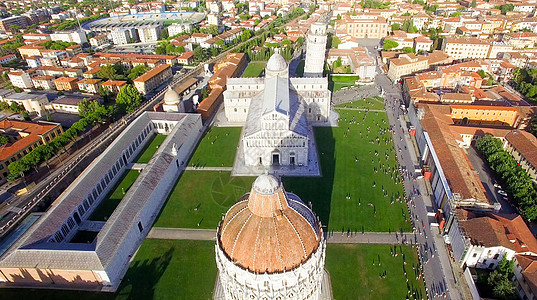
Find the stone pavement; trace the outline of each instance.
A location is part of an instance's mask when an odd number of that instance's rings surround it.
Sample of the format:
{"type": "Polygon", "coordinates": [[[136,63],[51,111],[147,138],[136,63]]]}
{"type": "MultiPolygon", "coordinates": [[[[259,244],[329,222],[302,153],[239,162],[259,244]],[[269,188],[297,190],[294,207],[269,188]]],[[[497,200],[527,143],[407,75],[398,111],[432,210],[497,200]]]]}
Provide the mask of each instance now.
{"type": "Polygon", "coordinates": [[[231,167],[198,167],[188,166],[184,169],[186,170],[193,171],[225,171],[227,172],[232,171],[233,168],[231,167]]]}
{"type": "Polygon", "coordinates": [[[216,229],[197,229],[175,228],[165,228],[153,227],[148,234],[146,238],[155,239],[159,239],[182,240],[195,240],[216,241],[216,229]]]}

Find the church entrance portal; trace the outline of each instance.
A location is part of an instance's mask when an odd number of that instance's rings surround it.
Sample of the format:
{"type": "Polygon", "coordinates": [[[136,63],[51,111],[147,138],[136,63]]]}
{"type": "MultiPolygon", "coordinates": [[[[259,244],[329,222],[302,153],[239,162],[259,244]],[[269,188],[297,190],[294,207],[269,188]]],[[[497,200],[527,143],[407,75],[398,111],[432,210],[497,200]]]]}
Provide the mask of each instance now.
{"type": "Polygon", "coordinates": [[[280,163],[280,155],[277,153],[273,153],[272,156],[272,165],[279,165],[280,163]]]}
{"type": "Polygon", "coordinates": [[[291,165],[295,165],[296,161],[295,153],[293,152],[290,153],[289,164],[291,165]]]}

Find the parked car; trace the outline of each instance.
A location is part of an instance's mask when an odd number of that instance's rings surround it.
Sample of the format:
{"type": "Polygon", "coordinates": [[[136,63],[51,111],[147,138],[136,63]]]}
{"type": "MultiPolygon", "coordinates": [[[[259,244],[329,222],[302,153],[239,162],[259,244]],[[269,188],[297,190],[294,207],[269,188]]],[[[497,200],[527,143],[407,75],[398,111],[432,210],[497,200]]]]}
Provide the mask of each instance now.
{"type": "Polygon", "coordinates": [[[499,184],[495,182],[494,185],[495,188],[501,189],[501,186],[499,184]]]}
{"type": "Polygon", "coordinates": [[[503,196],[507,196],[507,193],[504,191],[500,189],[498,189],[497,193],[503,196]]]}

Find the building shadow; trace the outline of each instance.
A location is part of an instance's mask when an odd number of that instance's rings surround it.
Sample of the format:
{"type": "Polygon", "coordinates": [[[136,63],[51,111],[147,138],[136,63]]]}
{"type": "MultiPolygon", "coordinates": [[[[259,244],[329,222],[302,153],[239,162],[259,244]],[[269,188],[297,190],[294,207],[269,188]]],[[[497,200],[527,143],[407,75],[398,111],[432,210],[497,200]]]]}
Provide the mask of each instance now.
{"type": "Polygon", "coordinates": [[[299,196],[306,205],[311,204],[313,210],[320,219],[323,226],[328,227],[331,205],[331,201],[334,182],[335,170],[335,140],[333,136],[333,132],[331,127],[318,127],[314,129],[314,133],[322,177],[287,177],[281,178],[286,191],[291,192],[299,196]]]}

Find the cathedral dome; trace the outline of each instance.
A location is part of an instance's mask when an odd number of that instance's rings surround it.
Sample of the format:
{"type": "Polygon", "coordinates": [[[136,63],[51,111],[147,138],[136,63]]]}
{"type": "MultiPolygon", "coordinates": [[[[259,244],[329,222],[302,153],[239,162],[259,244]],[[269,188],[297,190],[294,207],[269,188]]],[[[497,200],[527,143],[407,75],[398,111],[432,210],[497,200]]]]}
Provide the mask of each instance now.
{"type": "Polygon", "coordinates": [[[165,93],[163,98],[164,102],[164,104],[169,105],[176,105],[180,103],[180,99],[181,100],[179,95],[173,88],[169,87],[167,92],[165,93]]]}
{"type": "Polygon", "coordinates": [[[278,273],[294,269],[306,262],[319,247],[322,237],[322,231],[315,215],[296,195],[286,192],[278,179],[270,175],[261,175],[255,180],[251,192],[247,194],[226,213],[218,229],[218,244],[227,257],[236,265],[251,272],[258,273],[278,273]]]}
{"type": "Polygon", "coordinates": [[[287,63],[283,57],[278,53],[274,53],[267,62],[266,69],[272,71],[277,71],[286,70],[287,68],[287,63]]]}

